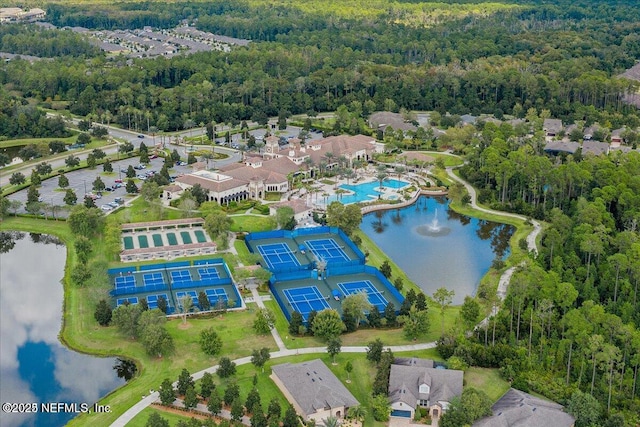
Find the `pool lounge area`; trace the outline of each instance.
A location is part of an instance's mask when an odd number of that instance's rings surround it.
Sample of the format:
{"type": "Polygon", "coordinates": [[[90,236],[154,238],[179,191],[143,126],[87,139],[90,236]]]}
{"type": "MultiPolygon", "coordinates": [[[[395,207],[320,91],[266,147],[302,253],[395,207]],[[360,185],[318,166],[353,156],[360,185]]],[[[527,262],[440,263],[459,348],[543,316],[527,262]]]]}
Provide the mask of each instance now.
{"type": "Polygon", "coordinates": [[[396,192],[410,185],[410,183],[405,181],[388,178],[383,181],[382,188],[378,180],[357,184],[343,184],[338,187],[347,193],[335,194],[327,198],[327,205],[334,201],[338,201],[344,204],[348,204],[371,201],[379,198],[383,198],[391,200],[396,200],[399,196],[396,192]]]}

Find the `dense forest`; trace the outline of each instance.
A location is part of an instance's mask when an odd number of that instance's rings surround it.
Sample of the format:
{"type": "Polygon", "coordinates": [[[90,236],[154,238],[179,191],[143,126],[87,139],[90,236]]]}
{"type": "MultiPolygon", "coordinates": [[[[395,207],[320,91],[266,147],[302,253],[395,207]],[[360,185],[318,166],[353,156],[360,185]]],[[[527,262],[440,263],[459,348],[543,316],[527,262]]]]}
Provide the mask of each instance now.
{"type": "Polygon", "coordinates": [[[67,56],[85,56],[90,57],[102,55],[101,51],[98,47],[91,44],[81,35],[68,31],[62,31],[50,30],[35,26],[2,25],[0,28],[0,51],[33,56],[44,58],[49,58],[67,56]]]}
{"type": "Polygon", "coordinates": [[[473,13],[454,3],[450,15],[419,26],[400,14],[393,19],[381,11],[378,18],[324,13],[309,13],[299,7],[268,7],[261,2],[181,3],[160,6],[156,3],[123,3],[84,11],[86,7],[57,5],[49,7],[49,20],[58,25],[85,25],[89,27],[127,28],[133,26],[132,17],[151,16],[145,25],[173,26],[183,18],[198,16],[197,26],[201,29],[231,36],[252,38],[253,44],[227,53],[213,52],[169,59],[135,60],[135,66],[128,66],[124,59],[83,61],[66,58],[45,69],[15,60],[0,68],[0,83],[12,85],[26,95],[43,101],[59,99],[73,101],[71,111],[81,115],[92,114],[126,126],[144,128],[148,125],[164,130],[182,129],[187,120],[197,123],[226,122],[308,112],[332,111],[341,105],[374,101],[376,109],[382,109],[390,98],[398,108],[457,113],[478,113],[524,115],[529,108],[548,109],[553,117],[611,124],[639,124],[637,109],[622,102],[625,91],[635,90],[637,84],[615,77],[640,57],[639,5],[633,2],[603,2],[596,7],[558,0],[552,4],[511,7],[485,6],[490,13],[473,13]],[[109,19],[109,24],[88,19],[103,14],[109,19]]]}
{"type": "MultiPolygon", "coordinates": [[[[575,425],[626,425],[635,425],[639,422],[638,373],[640,365],[640,240],[640,154],[616,152],[606,156],[564,156],[556,158],[545,155],[534,137],[515,137],[508,127],[487,123],[467,155],[469,162],[460,172],[479,189],[482,201],[496,208],[524,213],[546,220],[548,226],[543,235],[543,249],[537,258],[528,260],[512,277],[508,295],[501,311],[473,338],[449,336],[441,341],[439,347],[444,356],[456,356],[471,365],[500,367],[503,375],[521,389],[535,391],[569,405],[578,405],[577,401],[591,403],[593,420],[581,419],[575,425]]],[[[492,293],[484,291],[479,294],[490,306],[493,302],[492,293]]]]}

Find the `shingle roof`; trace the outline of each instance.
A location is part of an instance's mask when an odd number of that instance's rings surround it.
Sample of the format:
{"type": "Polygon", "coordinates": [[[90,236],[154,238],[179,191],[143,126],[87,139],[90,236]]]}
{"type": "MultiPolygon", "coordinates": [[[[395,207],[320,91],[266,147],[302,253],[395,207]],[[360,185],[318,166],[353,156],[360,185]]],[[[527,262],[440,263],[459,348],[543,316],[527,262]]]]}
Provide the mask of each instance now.
{"type": "Polygon", "coordinates": [[[563,411],[563,407],[556,403],[538,398],[521,391],[511,388],[492,406],[493,416],[483,418],[475,422],[471,427],[569,427],[573,426],[575,421],[573,417],[563,411]]]}
{"type": "Polygon", "coordinates": [[[570,142],[556,141],[550,141],[544,146],[544,151],[555,152],[564,152],[572,154],[576,152],[580,146],[579,142],[568,141],[570,142]]]}
{"type": "Polygon", "coordinates": [[[563,127],[562,122],[561,120],[557,119],[545,119],[543,123],[543,129],[548,133],[557,133],[561,131],[563,127]]]}
{"type": "Polygon", "coordinates": [[[610,146],[608,143],[601,142],[597,141],[587,140],[589,141],[584,141],[582,148],[582,153],[583,155],[587,154],[600,155],[604,154],[608,154],[610,146]]]}
{"type": "Polygon", "coordinates": [[[288,363],[277,365],[272,367],[273,374],[276,375],[307,416],[325,408],[348,407],[360,405],[356,399],[319,358],[311,361],[294,364],[288,363]]]}
{"type": "Polygon", "coordinates": [[[462,395],[463,386],[463,371],[457,370],[437,369],[420,366],[420,364],[428,364],[428,362],[419,362],[415,360],[409,362],[410,365],[391,364],[391,368],[389,384],[389,398],[392,403],[397,402],[402,402],[412,407],[416,406],[418,400],[429,400],[431,405],[441,402],[450,402],[453,397],[462,395]],[[419,393],[420,384],[425,384],[429,386],[429,393],[419,393]]]}

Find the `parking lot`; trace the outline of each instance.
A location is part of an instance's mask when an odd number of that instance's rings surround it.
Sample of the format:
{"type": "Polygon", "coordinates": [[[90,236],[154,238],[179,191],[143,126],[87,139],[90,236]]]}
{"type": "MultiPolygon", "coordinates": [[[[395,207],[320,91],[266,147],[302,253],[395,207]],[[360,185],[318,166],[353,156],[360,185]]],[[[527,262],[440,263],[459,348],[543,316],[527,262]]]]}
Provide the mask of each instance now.
{"type": "MultiPolygon", "coordinates": [[[[127,180],[126,171],[130,165],[135,166],[139,165],[139,157],[134,157],[118,161],[112,161],[113,173],[103,173],[102,165],[98,165],[95,169],[86,169],[70,172],[65,174],[69,181],[69,188],[73,190],[78,198],[77,204],[83,203],[85,194],[94,194],[95,202],[98,207],[114,202],[116,198],[122,198],[126,200],[126,194],[125,185],[127,180]],[[96,194],[92,189],[94,180],[100,176],[106,187],[113,189],[112,191],[103,191],[101,195],[96,194]],[[118,183],[119,179],[123,182],[118,183]]],[[[64,199],[66,191],[58,187],[58,176],[42,182],[38,189],[43,203],[58,206],[66,206],[64,199]]],[[[159,172],[164,162],[163,158],[150,159],[150,164],[144,169],[136,171],[137,175],[142,175],[146,172],[151,171],[159,172]]],[[[27,188],[13,194],[8,198],[21,201],[23,205],[20,211],[25,212],[24,207],[27,197],[27,188]]],[[[191,172],[191,168],[187,165],[181,166],[174,166],[170,171],[170,175],[175,176],[191,172]]],[[[143,180],[137,178],[133,180],[139,188],[142,184],[143,180]]],[[[62,217],[67,215],[63,212],[58,212],[62,217]]]]}

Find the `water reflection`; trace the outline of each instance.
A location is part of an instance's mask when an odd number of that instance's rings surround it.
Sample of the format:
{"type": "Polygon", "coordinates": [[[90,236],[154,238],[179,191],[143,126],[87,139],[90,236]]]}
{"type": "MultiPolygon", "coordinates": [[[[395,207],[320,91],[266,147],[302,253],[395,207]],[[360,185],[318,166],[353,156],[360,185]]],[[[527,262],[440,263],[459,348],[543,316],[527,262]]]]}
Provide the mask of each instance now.
{"type": "MultiPolygon", "coordinates": [[[[63,277],[66,252],[57,239],[47,236],[31,234],[28,240],[23,233],[0,233],[1,248],[4,253],[0,257],[0,368],[0,401],[5,402],[32,402],[41,403],[56,402],[93,404],[103,395],[125,382],[116,376],[111,368],[114,360],[93,357],[71,351],[60,344],[58,337],[61,321],[63,288],[59,280],[63,277]]],[[[0,414],[0,423],[3,427],[26,426],[61,426],[77,414],[63,413],[47,416],[40,412],[36,414],[0,414]]]]}
{"type": "Polygon", "coordinates": [[[461,303],[466,295],[473,295],[481,278],[488,270],[493,260],[503,258],[508,252],[510,238],[513,232],[513,227],[506,225],[464,216],[448,209],[448,199],[441,197],[421,197],[415,204],[408,207],[389,211],[379,211],[365,215],[361,227],[365,233],[429,295],[442,286],[455,291],[454,303],[461,303]]]}

